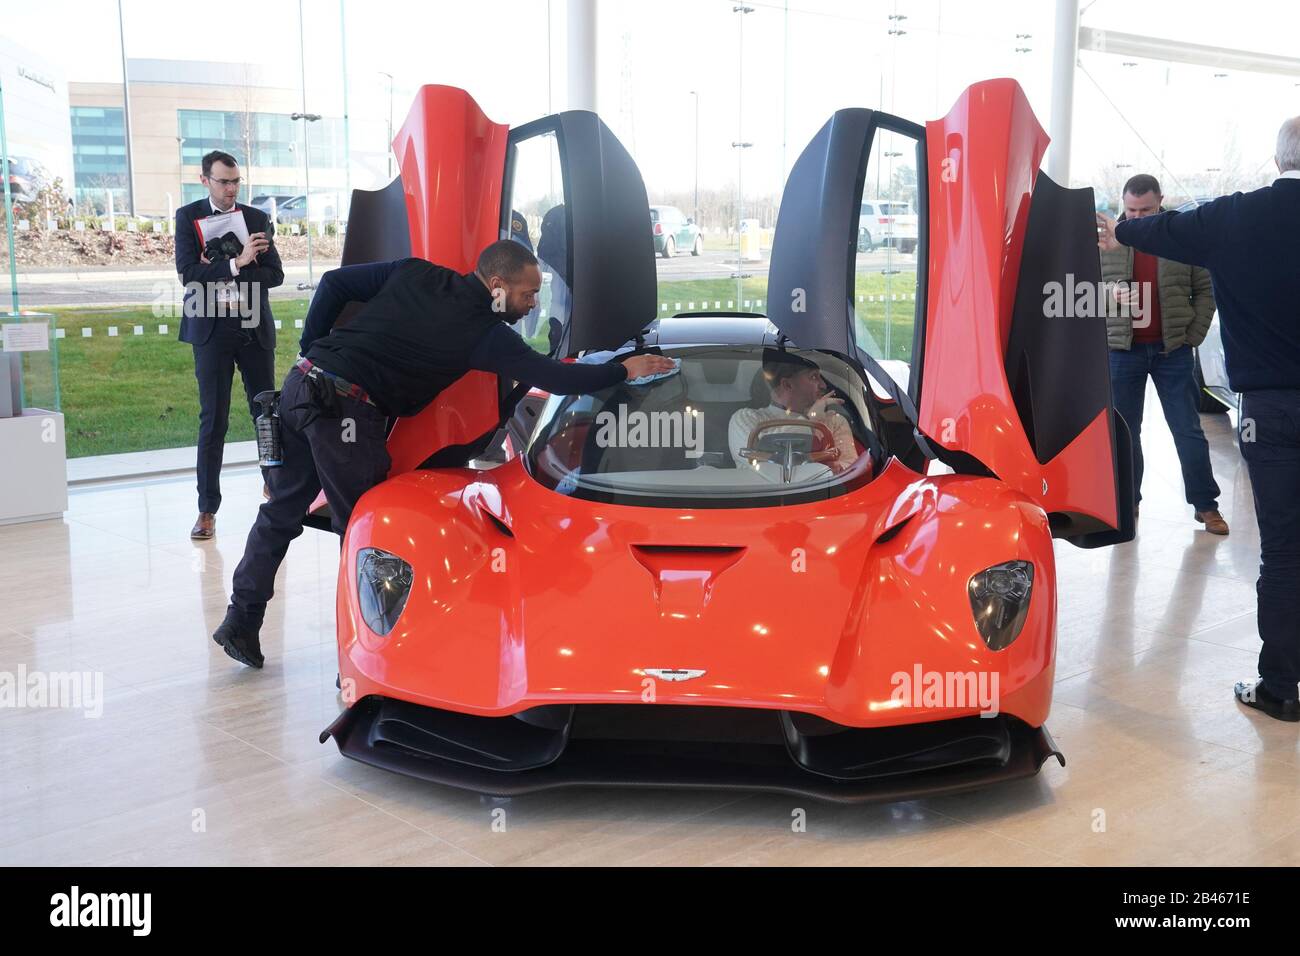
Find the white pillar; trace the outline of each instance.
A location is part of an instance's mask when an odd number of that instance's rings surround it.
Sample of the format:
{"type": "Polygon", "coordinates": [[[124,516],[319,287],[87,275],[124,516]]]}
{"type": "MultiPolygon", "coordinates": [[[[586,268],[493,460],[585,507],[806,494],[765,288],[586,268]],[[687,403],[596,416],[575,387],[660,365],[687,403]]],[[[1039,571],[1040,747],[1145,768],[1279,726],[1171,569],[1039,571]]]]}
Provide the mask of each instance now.
{"type": "Polygon", "coordinates": [[[1056,0],[1056,9],[1053,51],[1050,129],[1051,142],[1047,156],[1047,173],[1054,181],[1063,186],[1069,187],[1071,140],[1073,113],[1074,81],[1078,51],[1079,0],[1056,0]]]}
{"type": "Polygon", "coordinates": [[[597,111],[597,0],[567,0],[567,108],[597,111]]]}

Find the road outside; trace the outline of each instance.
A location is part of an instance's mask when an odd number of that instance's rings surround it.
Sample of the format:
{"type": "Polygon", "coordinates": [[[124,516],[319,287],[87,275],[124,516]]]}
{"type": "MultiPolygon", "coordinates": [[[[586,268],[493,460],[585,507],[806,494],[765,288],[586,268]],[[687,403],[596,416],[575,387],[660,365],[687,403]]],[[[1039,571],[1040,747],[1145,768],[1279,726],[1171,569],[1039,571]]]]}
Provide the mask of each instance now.
{"type": "MultiPolygon", "coordinates": [[[[175,273],[168,269],[136,268],[45,271],[20,270],[18,285],[21,308],[27,309],[113,305],[149,305],[157,299],[161,288],[164,299],[173,294],[175,273]]],[[[698,257],[683,255],[668,260],[657,258],[656,263],[660,285],[686,280],[734,279],[738,272],[747,277],[761,278],[767,276],[769,251],[764,249],[762,261],[744,262],[738,269],[734,250],[711,250],[698,257]]],[[[858,255],[858,272],[915,271],[916,257],[878,248],[871,253],[858,255]]],[[[297,286],[308,281],[308,269],[305,263],[286,264],[286,283],[270,292],[272,299],[300,298],[307,294],[297,286]]],[[[315,261],[311,273],[317,281],[323,272],[338,265],[338,261],[315,261]]],[[[0,292],[7,306],[10,290],[8,273],[0,277],[0,292]]],[[[664,295],[671,293],[665,286],[664,295]]]]}

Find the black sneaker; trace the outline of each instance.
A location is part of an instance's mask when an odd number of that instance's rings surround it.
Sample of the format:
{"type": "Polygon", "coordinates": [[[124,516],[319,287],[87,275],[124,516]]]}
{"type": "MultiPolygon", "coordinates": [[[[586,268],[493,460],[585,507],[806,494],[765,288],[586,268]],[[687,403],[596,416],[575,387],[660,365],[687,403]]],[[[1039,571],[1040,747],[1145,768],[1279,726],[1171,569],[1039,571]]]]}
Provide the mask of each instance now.
{"type": "Polygon", "coordinates": [[[1278,697],[1267,690],[1260,679],[1253,682],[1238,682],[1234,688],[1234,695],[1238,701],[1248,707],[1259,710],[1275,719],[1290,722],[1300,722],[1300,699],[1293,698],[1287,699],[1278,697]]]}
{"type": "Polygon", "coordinates": [[[221,646],[228,656],[244,665],[261,669],[265,662],[260,649],[259,634],[261,622],[249,619],[242,611],[232,605],[228,607],[226,616],[222,623],[213,634],[214,641],[221,646]]]}

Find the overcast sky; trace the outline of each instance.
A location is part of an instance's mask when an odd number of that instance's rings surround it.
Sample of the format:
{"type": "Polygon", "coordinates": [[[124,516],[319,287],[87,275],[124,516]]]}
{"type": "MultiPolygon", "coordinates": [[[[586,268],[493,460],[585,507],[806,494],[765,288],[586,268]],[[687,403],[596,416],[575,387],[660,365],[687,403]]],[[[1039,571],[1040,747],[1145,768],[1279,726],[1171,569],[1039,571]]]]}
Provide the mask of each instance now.
{"type": "MultiPolygon", "coordinates": [[[[746,0],[753,13],[736,14],[733,0],[599,0],[599,111],[636,157],[652,192],[691,187],[695,173],[695,106],[699,102],[699,175],[704,188],[735,185],[738,136],[753,144],[743,159],[746,194],[776,193],[803,143],[841,106],[877,107],[920,121],[944,114],[965,85],[990,76],[1012,76],[1022,83],[1044,127],[1049,127],[1051,51],[1054,4],[1048,0],[792,0],[746,0]]],[[[387,136],[388,72],[393,74],[395,122],[399,125],[420,83],[446,83],[467,88],[493,119],[515,125],[566,106],[566,9],[565,0],[475,0],[471,3],[344,0],[346,35],[341,29],[339,0],[303,0],[308,110],[342,115],[345,37],[347,87],[354,142],[382,143],[387,136]]],[[[1262,176],[1268,171],[1276,129],[1284,117],[1300,113],[1300,78],[1238,74],[1216,79],[1211,69],[1143,61],[1126,68],[1119,57],[1085,51],[1077,74],[1073,180],[1102,186],[1105,175],[1149,171],[1194,193],[1208,187],[1213,170],[1233,166],[1262,176]]],[[[275,63],[294,73],[300,68],[298,0],[266,0],[242,5],[180,0],[123,0],[127,56],[275,63]]],[[[1082,0],[1086,26],[1300,57],[1300,4],[1241,0],[1082,0]]],[[[56,63],[69,80],[121,80],[117,3],[41,0],[7,6],[4,33],[56,63]]]]}

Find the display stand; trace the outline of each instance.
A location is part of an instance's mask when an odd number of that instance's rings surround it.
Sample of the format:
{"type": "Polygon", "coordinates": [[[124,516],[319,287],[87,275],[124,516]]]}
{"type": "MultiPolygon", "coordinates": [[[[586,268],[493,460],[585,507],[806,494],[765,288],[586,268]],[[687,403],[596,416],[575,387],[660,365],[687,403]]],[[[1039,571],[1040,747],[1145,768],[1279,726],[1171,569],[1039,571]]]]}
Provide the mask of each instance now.
{"type": "Polygon", "coordinates": [[[0,355],[0,525],[62,517],[68,503],[65,429],[59,406],[57,351],[54,316],[43,313],[2,313],[0,319],[4,350],[0,355]]]}

